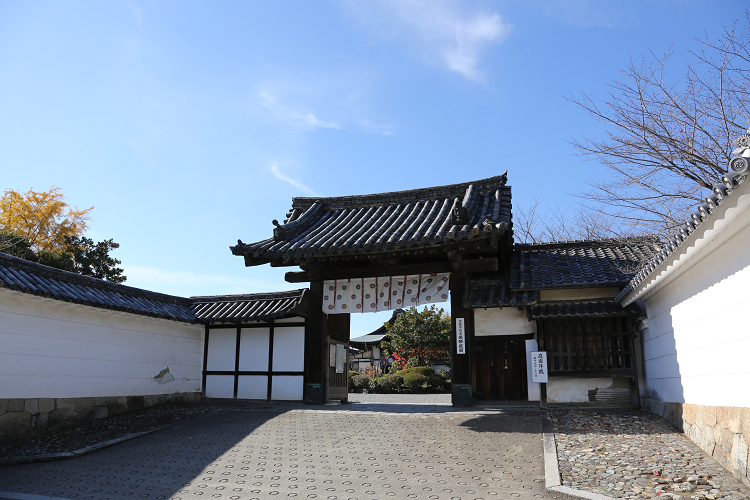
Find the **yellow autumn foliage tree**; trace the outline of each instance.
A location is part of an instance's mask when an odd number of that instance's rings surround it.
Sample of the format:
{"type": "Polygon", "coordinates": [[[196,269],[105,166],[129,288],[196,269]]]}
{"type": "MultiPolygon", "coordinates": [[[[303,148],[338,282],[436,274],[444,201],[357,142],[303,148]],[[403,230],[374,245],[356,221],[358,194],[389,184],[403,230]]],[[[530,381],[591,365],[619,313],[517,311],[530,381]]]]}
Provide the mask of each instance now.
{"type": "Polygon", "coordinates": [[[36,192],[31,188],[25,194],[7,188],[0,200],[0,230],[9,232],[26,239],[35,251],[57,252],[66,248],[65,237],[81,236],[88,227],[87,222],[91,220],[89,213],[93,210],[93,206],[87,209],[71,208],[65,201],[65,197],[58,186],[53,186],[48,191],[36,192]]]}

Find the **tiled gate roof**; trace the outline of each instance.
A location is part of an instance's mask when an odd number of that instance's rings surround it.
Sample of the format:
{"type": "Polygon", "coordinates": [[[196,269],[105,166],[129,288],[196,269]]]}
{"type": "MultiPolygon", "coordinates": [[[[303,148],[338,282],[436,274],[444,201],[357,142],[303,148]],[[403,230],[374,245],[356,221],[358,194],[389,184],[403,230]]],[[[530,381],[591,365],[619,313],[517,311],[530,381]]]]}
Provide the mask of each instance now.
{"type": "Polygon", "coordinates": [[[648,237],[597,240],[516,245],[514,251],[511,285],[511,289],[544,289],[619,286],[627,284],[642,265],[660,250],[661,246],[657,238],[648,237]]]}
{"type": "Polygon", "coordinates": [[[481,238],[504,234],[511,226],[511,189],[506,185],[507,175],[503,175],[466,183],[379,194],[323,198],[293,198],[291,210],[283,225],[275,221],[274,237],[254,243],[239,242],[231,248],[233,254],[245,256],[246,265],[257,265],[280,259],[289,264],[316,257],[344,254],[379,252],[403,248],[436,246],[466,239],[481,238]]]}

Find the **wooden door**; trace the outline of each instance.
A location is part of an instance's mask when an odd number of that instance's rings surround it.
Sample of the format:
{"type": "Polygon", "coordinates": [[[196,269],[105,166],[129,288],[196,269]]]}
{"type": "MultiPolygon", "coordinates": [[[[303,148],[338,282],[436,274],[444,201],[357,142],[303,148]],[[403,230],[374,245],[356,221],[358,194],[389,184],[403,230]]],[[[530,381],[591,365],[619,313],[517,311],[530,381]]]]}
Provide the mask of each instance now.
{"type": "Polygon", "coordinates": [[[475,386],[474,391],[477,398],[484,400],[509,401],[527,400],[526,359],[525,342],[523,338],[511,338],[484,340],[475,339],[475,386]]]}

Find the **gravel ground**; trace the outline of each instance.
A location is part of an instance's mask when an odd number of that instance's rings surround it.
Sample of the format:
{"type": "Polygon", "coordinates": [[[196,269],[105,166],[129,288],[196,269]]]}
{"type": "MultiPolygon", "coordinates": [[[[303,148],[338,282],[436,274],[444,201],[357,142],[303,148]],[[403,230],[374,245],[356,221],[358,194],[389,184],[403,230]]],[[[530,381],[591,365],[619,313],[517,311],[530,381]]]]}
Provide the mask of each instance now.
{"type": "Polygon", "coordinates": [[[559,464],[563,485],[620,498],[688,498],[712,500],[717,499],[750,499],[750,490],[713,459],[700,450],[695,444],[660,417],[643,411],[607,409],[593,410],[550,410],[557,446],[559,464]]]}
{"type": "Polygon", "coordinates": [[[135,434],[140,434],[159,429],[178,421],[217,411],[225,407],[218,405],[210,405],[199,404],[193,405],[160,406],[96,421],[91,423],[71,428],[51,432],[42,436],[23,439],[0,445],[0,465],[49,458],[55,458],[48,455],[71,454],[109,442],[121,440],[135,434]]]}

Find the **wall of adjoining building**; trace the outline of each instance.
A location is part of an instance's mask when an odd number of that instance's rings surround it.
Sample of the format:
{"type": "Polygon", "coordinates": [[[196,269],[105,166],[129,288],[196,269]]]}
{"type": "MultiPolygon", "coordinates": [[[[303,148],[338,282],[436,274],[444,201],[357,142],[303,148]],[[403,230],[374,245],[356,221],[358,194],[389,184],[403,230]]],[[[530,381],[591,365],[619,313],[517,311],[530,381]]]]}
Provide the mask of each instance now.
{"type": "Polygon", "coordinates": [[[196,401],[200,399],[203,357],[203,330],[202,326],[74,304],[0,288],[0,397],[0,441],[32,434],[39,434],[53,429],[167,402],[196,401]]]}
{"type": "Polygon", "coordinates": [[[502,308],[474,309],[474,336],[522,335],[536,332],[536,322],[527,320],[527,315],[526,308],[519,309],[514,307],[504,307],[502,308]]]}
{"type": "Polygon", "coordinates": [[[750,473],[748,469],[750,436],[750,377],[746,357],[750,349],[750,331],[745,314],[750,304],[747,286],[750,280],[750,211],[746,209],[710,240],[699,253],[692,256],[667,283],[645,299],[649,326],[642,332],[645,363],[643,407],[663,416],[685,432],[688,437],[749,485],[750,473]]]}

